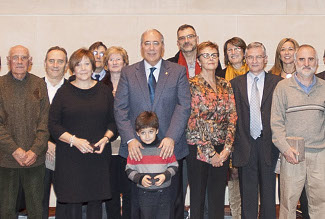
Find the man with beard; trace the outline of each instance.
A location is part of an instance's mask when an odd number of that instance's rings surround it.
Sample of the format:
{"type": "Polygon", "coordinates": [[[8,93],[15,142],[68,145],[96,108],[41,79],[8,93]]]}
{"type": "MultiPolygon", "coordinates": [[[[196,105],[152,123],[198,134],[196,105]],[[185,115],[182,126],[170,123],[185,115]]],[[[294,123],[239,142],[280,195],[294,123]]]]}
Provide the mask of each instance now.
{"type": "Polygon", "coordinates": [[[271,126],[273,135],[272,140],[282,154],[280,173],[281,177],[280,182],[281,193],[280,212],[280,219],[291,219],[296,218],[296,207],[303,188],[305,186],[309,204],[309,212],[310,218],[323,218],[325,214],[325,203],[324,199],[325,193],[324,175],[325,171],[325,118],[324,114],[325,108],[325,81],[315,77],[315,73],[318,66],[318,58],[315,49],[309,45],[300,46],[295,55],[296,72],[292,78],[279,82],[274,92],[272,105],[271,126]],[[293,148],[287,141],[287,137],[303,138],[306,158],[298,161],[297,157],[299,154],[298,150],[293,148]]]}
{"type": "MultiPolygon", "coordinates": [[[[177,33],[177,45],[179,48],[179,52],[173,57],[168,59],[168,61],[174,62],[186,67],[187,73],[187,77],[189,78],[193,77],[201,72],[201,69],[197,61],[197,46],[199,43],[199,37],[196,33],[196,31],[193,26],[187,24],[183,24],[178,28],[177,33]]],[[[222,71],[222,69],[219,60],[218,64],[218,68],[217,66],[216,72],[222,71]]]]}

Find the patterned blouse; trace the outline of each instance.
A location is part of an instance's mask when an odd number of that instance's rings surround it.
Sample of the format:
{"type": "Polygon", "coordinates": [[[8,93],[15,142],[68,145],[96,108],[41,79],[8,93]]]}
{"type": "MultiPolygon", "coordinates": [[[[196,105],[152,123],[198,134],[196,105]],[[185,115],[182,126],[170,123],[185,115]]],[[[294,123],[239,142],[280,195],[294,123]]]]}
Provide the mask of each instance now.
{"type": "Polygon", "coordinates": [[[237,116],[233,91],[229,82],[222,78],[216,76],[216,84],[217,94],[205,79],[201,75],[197,75],[189,80],[191,93],[191,114],[188,122],[187,131],[187,140],[188,144],[197,146],[197,159],[211,164],[209,156],[215,153],[215,149],[214,146],[224,144],[224,148],[231,149],[234,139],[237,116]]]}

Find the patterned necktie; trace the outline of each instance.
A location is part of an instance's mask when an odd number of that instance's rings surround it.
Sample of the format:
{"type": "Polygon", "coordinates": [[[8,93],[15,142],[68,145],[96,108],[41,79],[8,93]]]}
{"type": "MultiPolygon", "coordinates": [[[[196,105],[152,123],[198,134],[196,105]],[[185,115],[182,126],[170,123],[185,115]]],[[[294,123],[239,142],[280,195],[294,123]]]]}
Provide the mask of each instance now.
{"type": "Polygon", "coordinates": [[[260,136],[261,132],[261,120],[260,101],[260,97],[257,85],[257,81],[260,79],[257,77],[255,77],[252,86],[250,104],[250,133],[253,138],[256,139],[260,136]]]}
{"type": "Polygon", "coordinates": [[[95,77],[96,81],[101,81],[99,80],[100,78],[100,74],[96,74],[95,77]]]}
{"type": "Polygon", "coordinates": [[[151,69],[150,67],[150,72],[148,82],[149,92],[150,96],[151,104],[153,104],[154,100],[155,93],[156,81],[154,76],[153,73],[156,69],[157,68],[153,67],[151,69]]]}

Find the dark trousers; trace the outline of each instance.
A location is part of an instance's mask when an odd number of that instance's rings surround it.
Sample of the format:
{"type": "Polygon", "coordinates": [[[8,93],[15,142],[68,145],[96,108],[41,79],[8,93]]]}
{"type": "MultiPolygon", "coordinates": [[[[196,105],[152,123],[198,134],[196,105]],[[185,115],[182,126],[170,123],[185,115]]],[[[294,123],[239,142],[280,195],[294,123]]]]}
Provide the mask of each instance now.
{"type": "Polygon", "coordinates": [[[19,184],[21,184],[25,194],[26,206],[28,213],[28,219],[38,219],[42,218],[42,203],[43,193],[45,165],[40,165],[40,166],[28,168],[6,168],[0,167],[0,218],[5,219],[17,219],[17,214],[16,207],[19,188],[19,184]]]}
{"type": "Polygon", "coordinates": [[[125,171],[126,164],[127,160],[121,156],[115,155],[111,157],[110,174],[111,172],[111,183],[112,199],[106,201],[106,207],[107,215],[109,219],[127,219],[131,218],[131,182],[128,178],[125,171]],[[122,217],[121,214],[121,209],[120,194],[122,194],[122,217]]]}
{"type": "Polygon", "coordinates": [[[264,140],[260,137],[255,140],[251,137],[251,149],[249,161],[247,165],[239,168],[239,179],[241,196],[242,214],[242,219],[247,219],[258,218],[258,193],[260,190],[260,201],[261,205],[260,210],[260,219],[275,219],[276,217],[275,191],[276,179],[276,175],[274,171],[275,166],[270,166],[265,163],[264,152],[262,146],[264,140]]]}
{"type": "Polygon", "coordinates": [[[49,201],[50,197],[51,185],[53,183],[54,179],[54,171],[51,170],[46,168],[45,172],[44,181],[44,195],[42,204],[43,206],[43,214],[42,218],[45,219],[49,218],[48,217],[49,211],[49,201]]]}
{"type": "MultiPolygon", "coordinates": [[[[196,159],[197,155],[197,146],[189,145],[190,153],[186,159],[187,161],[188,173],[188,177],[190,189],[190,217],[197,219],[204,219],[204,214],[205,198],[208,193],[208,219],[224,219],[224,211],[225,191],[227,180],[227,174],[229,166],[229,159],[225,161],[222,167],[214,167],[210,164],[196,159]]],[[[217,152],[220,153],[223,149],[222,145],[216,147],[217,152]]]]}
{"type": "MultiPolygon", "coordinates": [[[[56,207],[56,219],[81,219],[82,217],[82,207],[83,203],[59,203],[59,206],[56,207]]],[[[101,219],[102,217],[102,201],[93,201],[87,203],[87,219],[101,219]]]]}
{"type": "Polygon", "coordinates": [[[169,219],[170,212],[171,208],[171,190],[168,186],[167,188],[165,188],[153,191],[148,190],[139,188],[138,187],[137,196],[139,202],[140,216],[141,219],[169,219]]]}
{"type": "Polygon", "coordinates": [[[171,187],[170,185],[172,196],[172,200],[171,213],[170,218],[173,219],[183,219],[184,217],[184,204],[185,198],[183,194],[183,162],[184,158],[179,160],[178,161],[179,166],[175,175],[172,177],[171,182],[171,187]]]}

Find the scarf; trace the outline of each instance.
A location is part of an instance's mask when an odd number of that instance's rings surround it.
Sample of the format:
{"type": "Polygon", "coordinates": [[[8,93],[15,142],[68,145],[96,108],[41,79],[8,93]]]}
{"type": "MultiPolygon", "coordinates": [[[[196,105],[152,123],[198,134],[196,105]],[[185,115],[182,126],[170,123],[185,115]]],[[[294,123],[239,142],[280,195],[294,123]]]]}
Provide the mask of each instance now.
{"type": "MultiPolygon", "coordinates": [[[[181,51],[180,51],[179,55],[178,64],[186,67],[186,73],[188,79],[189,77],[189,75],[188,66],[185,58],[181,51]]],[[[197,61],[196,60],[195,67],[195,75],[198,75],[201,71],[201,69],[197,61]]]]}
{"type": "Polygon", "coordinates": [[[249,69],[246,63],[243,64],[245,65],[242,65],[240,69],[236,70],[238,69],[232,68],[234,67],[230,64],[228,64],[226,69],[225,78],[228,82],[229,81],[236,77],[240,75],[242,75],[249,71],[249,69]]]}

